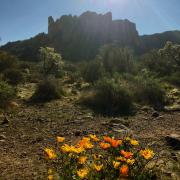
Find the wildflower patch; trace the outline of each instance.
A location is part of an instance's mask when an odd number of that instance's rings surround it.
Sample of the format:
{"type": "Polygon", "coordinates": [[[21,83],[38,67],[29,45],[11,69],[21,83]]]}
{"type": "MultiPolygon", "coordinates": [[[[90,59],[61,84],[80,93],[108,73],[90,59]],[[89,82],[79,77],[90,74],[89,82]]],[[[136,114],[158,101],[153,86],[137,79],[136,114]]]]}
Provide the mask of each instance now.
{"type": "Polygon", "coordinates": [[[90,135],[81,139],[77,144],[71,145],[64,143],[65,139],[64,137],[57,137],[58,149],[60,150],[57,152],[51,148],[46,148],[44,149],[47,159],[49,167],[48,174],[48,179],[63,179],[61,180],[70,179],[76,179],[74,180],[85,179],[93,180],[95,179],[99,180],[104,179],[115,180],[123,178],[128,179],[151,179],[152,172],[149,172],[145,167],[148,162],[154,157],[154,151],[148,148],[142,148],[139,142],[131,137],[126,137],[122,138],[112,137],[108,136],[98,137],[94,134],[90,134],[90,135]]]}

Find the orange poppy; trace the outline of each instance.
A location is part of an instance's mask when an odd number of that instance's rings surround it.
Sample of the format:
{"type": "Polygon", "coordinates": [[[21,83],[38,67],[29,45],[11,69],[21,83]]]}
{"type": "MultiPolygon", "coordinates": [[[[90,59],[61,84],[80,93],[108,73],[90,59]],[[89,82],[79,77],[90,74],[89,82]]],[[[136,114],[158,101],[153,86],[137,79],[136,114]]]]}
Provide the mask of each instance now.
{"type": "Polygon", "coordinates": [[[127,159],[132,157],[133,155],[133,153],[131,152],[127,152],[123,150],[120,151],[120,152],[126,159],[127,157],[127,159]]]}
{"type": "Polygon", "coordinates": [[[112,147],[116,148],[120,145],[122,144],[122,140],[116,140],[112,139],[111,143],[112,147]]]}
{"type": "Polygon", "coordinates": [[[126,177],[128,176],[128,173],[129,169],[127,165],[123,165],[122,167],[121,165],[120,171],[120,175],[126,177]]]}
{"type": "Polygon", "coordinates": [[[110,148],[110,144],[108,143],[106,143],[102,142],[101,144],[100,142],[100,146],[102,149],[106,149],[110,148]]]}
{"type": "Polygon", "coordinates": [[[103,136],[104,141],[107,142],[111,143],[112,139],[111,137],[107,136],[103,136]]]}

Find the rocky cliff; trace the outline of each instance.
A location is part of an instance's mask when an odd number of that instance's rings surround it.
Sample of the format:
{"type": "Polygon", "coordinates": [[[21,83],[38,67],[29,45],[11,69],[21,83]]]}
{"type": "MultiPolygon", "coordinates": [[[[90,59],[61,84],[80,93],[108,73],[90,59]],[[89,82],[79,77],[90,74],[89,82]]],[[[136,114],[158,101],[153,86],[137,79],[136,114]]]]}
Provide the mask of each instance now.
{"type": "Polygon", "coordinates": [[[88,11],[84,13],[78,17],[69,15],[70,16],[63,16],[55,21],[52,17],[49,17],[48,22],[48,36],[52,44],[57,50],[62,52],[63,56],[68,59],[80,60],[85,59],[90,59],[94,57],[97,53],[99,47],[105,44],[116,42],[121,46],[127,46],[134,47],[139,44],[139,38],[138,33],[136,29],[136,25],[128,20],[112,20],[112,14],[109,12],[103,15],[88,11]]]}
{"type": "Polygon", "coordinates": [[[88,11],[79,16],[65,15],[56,20],[55,21],[51,15],[48,19],[48,34],[42,33],[34,37],[24,41],[19,41],[11,43],[8,43],[0,48],[0,50],[8,51],[17,56],[21,59],[26,60],[38,61],[38,51],[41,46],[49,46],[53,47],[62,54],[63,58],[69,60],[73,61],[86,60],[90,60],[94,58],[97,54],[100,47],[106,44],[115,43],[121,47],[127,46],[135,50],[136,52],[141,54],[150,50],[154,48],[161,48],[165,45],[166,41],[171,41],[175,43],[180,43],[180,31],[172,31],[153,35],[139,36],[136,29],[136,25],[128,20],[112,20],[112,16],[111,12],[104,14],[99,14],[92,12],[88,11]]]}

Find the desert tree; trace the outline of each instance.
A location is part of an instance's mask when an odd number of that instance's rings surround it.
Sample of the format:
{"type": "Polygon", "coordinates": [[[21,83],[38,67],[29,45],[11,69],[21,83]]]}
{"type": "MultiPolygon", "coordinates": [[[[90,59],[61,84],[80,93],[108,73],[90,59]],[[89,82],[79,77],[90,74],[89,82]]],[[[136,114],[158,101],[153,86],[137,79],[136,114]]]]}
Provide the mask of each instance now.
{"type": "Polygon", "coordinates": [[[44,75],[47,75],[51,73],[55,73],[57,71],[61,68],[62,68],[63,64],[62,58],[60,54],[55,52],[54,48],[46,47],[41,47],[39,51],[40,53],[40,58],[43,63],[43,69],[44,75]]]}

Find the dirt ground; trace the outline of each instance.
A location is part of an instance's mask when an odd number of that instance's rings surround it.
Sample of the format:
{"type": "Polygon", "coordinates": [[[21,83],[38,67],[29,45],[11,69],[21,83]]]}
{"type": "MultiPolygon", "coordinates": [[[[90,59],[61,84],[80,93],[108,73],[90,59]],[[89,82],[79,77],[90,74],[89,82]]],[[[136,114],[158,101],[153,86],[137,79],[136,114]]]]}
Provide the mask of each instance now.
{"type": "MultiPolygon", "coordinates": [[[[47,179],[47,167],[43,150],[44,147],[54,146],[56,143],[56,136],[61,135],[65,136],[71,142],[89,133],[103,134],[116,130],[113,126],[113,121],[116,126],[119,121],[125,124],[129,131],[135,135],[142,143],[151,145],[160,156],[166,156],[170,157],[173,151],[167,145],[165,139],[166,136],[172,134],[178,134],[180,131],[180,112],[168,113],[162,112],[158,112],[158,117],[153,117],[153,111],[149,110],[143,110],[137,113],[135,116],[122,118],[112,118],[104,117],[93,114],[93,112],[88,109],[79,106],[76,102],[78,96],[69,96],[62,99],[50,102],[43,105],[29,105],[21,99],[18,101],[19,107],[12,113],[8,114],[9,123],[0,125],[0,176],[0,180],[24,180],[43,179],[47,179]]],[[[171,174],[167,174],[167,179],[173,179],[171,174]]],[[[175,172],[175,178],[178,178],[179,174],[175,172]]],[[[3,119],[1,116],[0,120],[0,124],[3,119]]]]}

